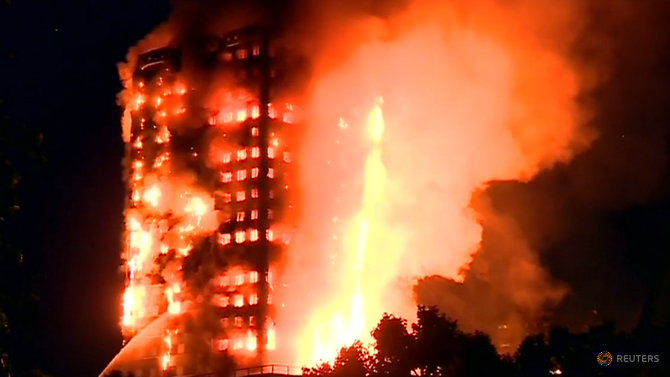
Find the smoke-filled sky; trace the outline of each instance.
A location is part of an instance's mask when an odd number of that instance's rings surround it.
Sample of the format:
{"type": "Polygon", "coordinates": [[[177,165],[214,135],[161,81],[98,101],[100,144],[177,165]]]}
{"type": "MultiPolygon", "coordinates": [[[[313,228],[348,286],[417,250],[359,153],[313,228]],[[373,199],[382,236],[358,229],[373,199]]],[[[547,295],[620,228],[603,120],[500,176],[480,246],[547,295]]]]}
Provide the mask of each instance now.
{"type": "MultiPolygon", "coordinates": [[[[668,250],[668,129],[670,106],[666,89],[670,73],[669,38],[664,25],[670,10],[664,1],[547,1],[488,1],[480,2],[452,1],[445,5],[429,1],[378,1],[287,4],[285,13],[271,9],[291,27],[289,41],[313,58],[319,80],[312,87],[311,103],[316,109],[324,102],[344,108],[384,93],[387,124],[382,154],[391,186],[387,211],[411,214],[386,227],[434,224],[406,234],[416,248],[407,265],[415,267],[441,266],[424,272],[454,276],[460,265],[433,251],[436,242],[444,243],[450,257],[467,260],[470,243],[476,252],[460,286],[440,278],[429,278],[413,290],[421,302],[441,305],[448,314],[470,320],[463,325],[476,326],[542,314],[559,323],[581,326],[599,317],[612,318],[625,327],[633,326],[668,250]],[[472,220],[452,236],[434,223],[452,224],[470,202],[472,220]],[[425,203],[443,205],[447,208],[416,205],[413,195],[395,201],[397,191],[413,193],[425,203]],[[372,89],[359,80],[371,75],[372,89]],[[406,212],[408,206],[424,212],[406,212]],[[539,310],[547,303],[552,310],[539,310]]],[[[4,110],[44,132],[48,164],[37,176],[27,176],[22,227],[30,285],[41,300],[17,326],[27,334],[20,359],[60,375],[92,375],[100,371],[120,348],[119,299],[122,283],[118,270],[123,214],[121,111],[114,99],[121,88],[115,64],[125,58],[127,50],[168,17],[169,5],[161,1],[51,4],[17,0],[0,5],[1,93],[4,110]]],[[[217,2],[208,0],[199,7],[183,8],[171,19],[185,39],[216,21],[218,11],[236,9],[235,19],[246,21],[256,5],[201,8],[217,2]],[[205,8],[212,18],[195,23],[205,8]]],[[[322,119],[343,115],[320,113],[322,119]]]]}

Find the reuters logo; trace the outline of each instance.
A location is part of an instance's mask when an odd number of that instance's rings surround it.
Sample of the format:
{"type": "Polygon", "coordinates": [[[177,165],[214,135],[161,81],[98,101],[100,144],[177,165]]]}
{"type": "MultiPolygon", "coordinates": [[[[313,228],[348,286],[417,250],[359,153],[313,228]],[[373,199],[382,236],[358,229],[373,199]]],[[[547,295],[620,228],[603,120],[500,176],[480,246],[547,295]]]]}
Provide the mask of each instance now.
{"type": "Polygon", "coordinates": [[[604,352],[599,353],[597,357],[597,360],[599,364],[603,366],[607,366],[610,365],[613,359],[612,355],[608,352],[606,351],[602,351],[604,352]]]}

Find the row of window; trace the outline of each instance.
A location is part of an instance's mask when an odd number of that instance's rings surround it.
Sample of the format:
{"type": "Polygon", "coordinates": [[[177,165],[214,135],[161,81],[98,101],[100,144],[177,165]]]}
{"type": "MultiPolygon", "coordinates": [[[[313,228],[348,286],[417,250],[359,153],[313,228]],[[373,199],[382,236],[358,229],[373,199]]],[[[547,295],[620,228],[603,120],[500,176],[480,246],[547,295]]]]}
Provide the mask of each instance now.
{"type": "MultiPolygon", "coordinates": [[[[260,116],[260,109],[259,105],[254,105],[247,109],[239,109],[235,111],[228,111],[209,118],[209,125],[215,125],[220,122],[225,124],[235,122],[241,123],[250,118],[253,119],[258,119],[260,116]]],[[[281,117],[283,123],[290,124],[294,123],[294,114],[290,111],[283,111],[281,117]]],[[[271,104],[268,109],[268,117],[273,120],[277,118],[277,111],[271,104]]]]}
{"type": "Polygon", "coordinates": [[[255,45],[250,49],[240,48],[235,51],[234,55],[232,51],[227,51],[222,54],[223,60],[228,62],[232,61],[234,56],[239,60],[243,60],[247,58],[251,55],[252,56],[260,56],[260,46],[255,45]]]}
{"type": "MultiPolygon", "coordinates": [[[[242,161],[246,160],[248,156],[247,149],[241,149],[236,152],[236,161],[242,161]]],[[[251,158],[260,158],[260,147],[253,147],[250,152],[251,158]]],[[[232,152],[228,152],[223,155],[222,162],[225,164],[231,162],[232,158],[232,152]]],[[[276,155],[274,147],[270,146],[268,149],[268,158],[274,159],[276,155]]],[[[283,154],[283,158],[285,162],[290,162],[290,156],[289,152],[284,151],[283,154]]],[[[252,136],[258,136],[257,127],[252,127],[252,136]]],[[[272,142],[278,145],[278,142],[274,141],[272,142]]]]}
{"type": "MultiPolygon", "coordinates": [[[[232,275],[226,275],[219,277],[218,282],[219,286],[223,287],[230,285],[232,283],[236,286],[242,285],[246,283],[257,283],[259,280],[259,273],[256,271],[251,271],[247,273],[241,273],[232,275]]],[[[270,282],[271,280],[271,275],[272,274],[268,273],[267,281],[270,282]]]]}
{"type": "MultiPolygon", "coordinates": [[[[241,169],[236,172],[236,180],[240,182],[246,180],[248,176],[248,169],[241,169]]],[[[233,181],[233,172],[224,172],[220,174],[223,183],[229,183],[233,181]]],[[[251,168],[250,178],[258,178],[259,174],[259,168],[251,168]]],[[[269,168],[267,173],[268,178],[273,179],[275,175],[273,168],[269,168]]]]}
{"type": "MultiPolygon", "coordinates": [[[[217,282],[220,287],[225,287],[231,285],[240,286],[246,283],[250,283],[253,284],[259,282],[259,273],[256,271],[250,271],[246,273],[239,273],[231,275],[223,275],[218,278],[217,282]]],[[[268,283],[272,284],[272,272],[268,272],[266,279],[268,283]]]]}
{"type": "MultiPolygon", "coordinates": [[[[247,241],[254,242],[259,241],[259,231],[256,229],[250,229],[248,230],[242,230],[234,232],[234,240],[236,244],[241,244],[247,241]]],[[[225,233],[223,234],[219,234],[219,244],[223,245],[227,245],[232,243],[233,239],[233,235],[229,233],[225,233]]],[[[274,232],[269,228],[266,232],[266,239],[269,241],[274,241],[274,232]]],[[[252,213],[252,219],[256,219],[254,217],[254,210],[252,213]]]]}
{"type": "MultiPolygon", "coordinates": [[[[244,202],[247,198],[246,191],[237,191],[235,196],[236,202],[244,202]]],[[[223,199],[226,204],[232,203],[232,193],[222,193],[223,199]]],[[[259,199],[258,189],[251,189],[251,199],[259,199]]],[[[270,199],[274,199],[275,195],[274,194],[274,190],[270,190],[269,195],[270,199]]]]}
{"type": "MultiPolygon", "coordinates": [[[[245,323],[244,317],[240,316],[235,316],[233,319],[233,323],[234,327],[239,328],[244,327],[245,323]]],[[[249,316],[247,324],[249,328],[254,328],[256,325],[256,316],[249,316]]],[[[220,320],[223,328],[226,329],[230,326],[230,318],[225,317],[220,320]]],[[[266,327],[271,327],[272,323],[271,319],[267,318],[266,321],[266,327]]]]}
{"type": "MultiPolygon", "coordinates": [[[[232,305],[238,308],[242,307],[246,305],[251,306],[257,305],[259,303],[258,294],[256,293],[251,293],[245,299],[245,296],[241,294],[237,294],[232,297],[232,305]]],[[[218,306],[226,308],[231,304],[231,297],[227,296],[223,296],[219,298],[218,306]]],[[[268,304],[271,304],[270,296],[268,296],[268,304]]]]}

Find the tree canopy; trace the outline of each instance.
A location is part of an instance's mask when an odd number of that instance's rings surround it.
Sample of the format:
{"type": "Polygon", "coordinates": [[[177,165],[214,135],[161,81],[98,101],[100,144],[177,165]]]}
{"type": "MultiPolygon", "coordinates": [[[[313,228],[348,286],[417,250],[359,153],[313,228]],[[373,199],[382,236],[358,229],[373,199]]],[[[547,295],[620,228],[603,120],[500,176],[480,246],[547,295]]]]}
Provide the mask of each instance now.
{"type": "Polygon", "coordinates": [[[573,333],[564,328],[555,327],[543,334],[529,334],[513,354],[500,355],[488,335],[481,332],[467,333],[460,330],[458,324],[435,308],[419,306],[417,313],[417,322],[408,327],[406,320],[386,313],[371,334],[375,342],[367,349],[359,341],[341,349],[332,365],[325,363],[302,370],[305,375],[312,377],[406,377],[414,376],[429,377],[475,377],[482,376],[521,377],[561,375],[568,376],[669,376],[668,360],[662,360],[668,349],[661,344],[640,343],[640,334],[617,333],[612,323],[603,323],[584,333],[573,333]],[[598,364],[597,355],[605,350],[612,355],[659,355],[659,362],[617,362],[616,358],[610,365],[605,366],[598,364]]]}

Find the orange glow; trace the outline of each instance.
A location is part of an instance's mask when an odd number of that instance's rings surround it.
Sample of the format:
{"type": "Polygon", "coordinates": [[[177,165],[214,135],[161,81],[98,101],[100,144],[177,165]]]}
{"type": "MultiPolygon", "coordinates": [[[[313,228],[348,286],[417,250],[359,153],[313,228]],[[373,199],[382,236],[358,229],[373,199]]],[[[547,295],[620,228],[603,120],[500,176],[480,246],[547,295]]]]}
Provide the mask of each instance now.
{"type": "MultiPolygon", "coordinates": [[[[581,115],[573,102],[579,88],[576,73],[553,41],[540,40],[540,24],[519,24],[519,9],[502,6],[500,2],[440,2],[417,1],[388,25],[374,21],[359,23],[323,49],[311,88],[306,111],[308,124],[301,153],[296,159],[301,170],[301,217],[296,238],[289,245],[289,269],[301,273],[287,276],[292,292],[283,299],[289,309],[277,319],[279,333],[297,334],[294,364],[311,366],[320,361],[332,361],[340,348],[358,340],[370,342],[370,332],[385,311],[413,320],[416,311],[411,289],[418,278],[437,274],[460,282],[481,242],[482,228],[470,206],[472,195],[493,180],[524,180],[560,161],[564,161],[587,144],[589,136],[578,127],[581,115]],[[292,312],[309,313],[305,324],[291,319],[292,312]]],[[[517,277],[529,283],[534,277],[517,277]]]]}
{"type": "MultiPolygon", "coordinates": [[[[126,80],[123,138],[129,144],[128,189],[131,201],[126,212],[126,248],[124,256],[128,282],[122,297],[124,334],[133,335],[154,318],[157,306],[174,316],[188,312],[197,296],[182,280],[182,263],[207,236],[230,250],[245,252],[263,242],[289,245],[277,255],[286,256],[287,277],[275,270],[269,285],[283,287],[267,297],[280,317],[267,326],[267,349],[287,353],[280,364],[306,365],[333,360],[339,348],[358,340],[369,343],[371,330],[385,311],[413,320],[415,309],[411,288],[419,278],[434,274],[461,281],[482,241],[482,228],[471,206],[472,195],[493,180],[528,180],[540,171],[567,160],[587,146],[591,137],[580,128],[583,116],[573,100],[581,90],[578,72],[565,55],[573,23],[571,5],[547,5],[549,0],[506,2],[491,0],[442,2],[411,0],[404,11],[385,21],[374,19],[325,23],[337,29],[306,36],[319,49],[309,60],[316,65],[306,95],[295,106],[283,98],[273,98],[267,109],[273,127],[283,120],[286,133],[272,129],[267,144],[259,143],[261,110],[257,96],[235,87],[207,87],[180,73],[132,85],[132,73],[126,80]],[[245,185],[257,179],[266,167],[273,201],[287,204],[276,216],[291,219],[259,231],[259,216],[272,218],[273,212],[258,214],[259,190],[245,185]],[[199,127],[206,150],[183,150],[180,140],[182,127],[199,127]],[[156,260],[175,258],[156,280],[156,260]],[[202,162],[202,152],[207,156],[205,175],[191,165],[202,162]],[[289,168],[298,169],[295,181],[283,182],[289,168]],[[197,98],[204,102],[186,112],[186,104],[197,98]],[[239,131],[249,138],[242,143],[234,140],[239,131]],[[258,162],[267,153],[271,166],[258,162]]],[[[223,307],[255,305],[263,298],[251,290],[264,275],[252,270],[217,271],[208,303],[223,307]]],[[[231,337],[217,349],[256,350],[257,340],[237,316],[231,337]]],[[[519,273],[517,285],[535,287],[535,280],[519,273]]],[[[170,367],[170,353],[163,354],[163,369],[170,367]]],[[[170,350],[173,334],[167,333],[164,346],[170,350]]],[[[246,58],[246,52],[235,51],[236,56],[246,58]]]]}

